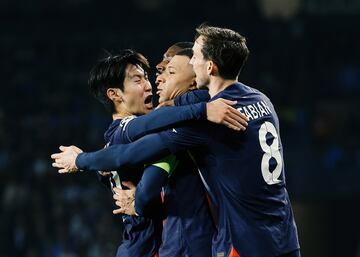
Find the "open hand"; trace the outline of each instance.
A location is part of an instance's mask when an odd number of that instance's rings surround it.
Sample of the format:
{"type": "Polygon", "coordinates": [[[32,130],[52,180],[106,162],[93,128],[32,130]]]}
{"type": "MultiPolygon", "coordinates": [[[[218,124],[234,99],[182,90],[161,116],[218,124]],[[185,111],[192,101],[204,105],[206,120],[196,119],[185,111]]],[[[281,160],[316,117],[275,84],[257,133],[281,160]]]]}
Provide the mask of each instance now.
{"type": "Polygon", "coordinates": [[[231,101],[223,98],[219,98],[206,104],[207,112],[207,119],[213,123],[222,124],[234,130],[240,131],[245,130],[248,124],[247,122],[248,120],[247,116],[242,113],[231,106],[236,104],[238,101],[231,101]]]}
{"type": "Polygon", "coordinates": [[[59,148],[61,152],[59,153],[52,154],[51,157],[53,160],[52,166],[59,169],[58,172],[61,173],[70,173],[77,172],[78,170],[75,163],[77,157],[79,153],[83,152],[81,149],[75,146],[60,146],[59,148]]]}
{"type": "Polygon", "coordinates": [[[113,197],[115,201],[116,206],[120,207],[120,208],[113,210],[113,214],[119,214],[136,215],[135,206],[135,195],[136,187],[132,182],[128,181],[125,181],[121,183],[123,185],[129,188],[130,189],[121,189],[117,187],[114,188],[114,193],[113,197]]]}

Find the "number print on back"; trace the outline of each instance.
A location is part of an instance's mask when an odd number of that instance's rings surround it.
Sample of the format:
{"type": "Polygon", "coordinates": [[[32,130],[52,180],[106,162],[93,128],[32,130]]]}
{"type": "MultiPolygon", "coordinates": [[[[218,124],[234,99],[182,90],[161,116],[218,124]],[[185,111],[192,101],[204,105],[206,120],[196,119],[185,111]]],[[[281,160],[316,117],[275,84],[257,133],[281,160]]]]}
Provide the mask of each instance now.
{"type": "Polygon", "coordinates": [[[261,167],[262,175],[266,183],[270,185],[277,184],[281,182],[279,178],[281,174],[283,163],[282,157],[279,148],[280,146],[277,132],[275,127],[272,123],[268,122],[264,122],[259,130],[259,140],[261,148],[264,152],[261,163],[261,167]],[[270,173],[270,163],[271,157],[275,159],[277,164],[274,170],[270,173]],[[273,140],[270,146],[267,142],[267,138],[266,137],[268,133],[272,136],[273,140]]]}

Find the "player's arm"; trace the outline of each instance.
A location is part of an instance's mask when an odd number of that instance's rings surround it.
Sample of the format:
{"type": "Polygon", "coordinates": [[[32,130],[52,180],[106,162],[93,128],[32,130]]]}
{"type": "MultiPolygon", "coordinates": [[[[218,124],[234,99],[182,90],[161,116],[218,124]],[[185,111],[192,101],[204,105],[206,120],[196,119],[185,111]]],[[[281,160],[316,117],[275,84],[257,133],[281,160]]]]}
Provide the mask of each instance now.
{"type": "Polygon", "coordinates": [[[114,195],[115,203],[119,208],[113,211],[114,214],[122,213],[130,215],[136,214],[140,216],[153,217],[158,217],[163,215],[163,207],[160,200],[160,193],[168,178],[176,167],[177,163],[175,155],[171,155],[158,162],[148,166],[145,169],[142,177],[138,185],[131,188],[136,191],[132,194],[119,188],[115,189],[116,194],[114,195]]]}
{"type": "Polygon", "coordinates": [[[156,134],[150,134],[130,144],[118,145],[114,145],[98,151],[89,153],[83,153],[82,150],[74,146],[65,147],[61,145],[60,150],[63,152],[52,154],[51,157],[54,161],[52,165],[59,169],[59,173],[68,173],[75,172],[79,170],[94,171],[100,170],[107,171],[116,170],[141,164],[152,163],[172,153],[174,153],[207,143],[203,130],[207,129],[208,124],[204,124],[202,128],[193,125],[173,130],[169,130],[156,134]]]}
{"type": "Polygon", "coordinates": [[[125,135],[124,140],[131,142],[136,140],[145,135],[149,134],[163,130],[173,127],[182,122],[192,120],[206,120],[207,116],[206,103],[198,103],[190,105],[177,107],[165,107],[157,109],[150,113],[145,115],[143,115],[131,120],[126,124],[125,135]]]}
{"type": "MultiPolygon", "coordinates": [[[[100,170],[105,171],[117,170],[138,165],[156,162],[158,160],[170,154],[170,151],[166,145],[162,143],[161,137],[157,134],[150,134],[130,144],[116,145],[94,152],[80,154],[76,158],[76,167],[81,170],[92,171],[100,170]]],[[[56,161],[56,156],[53,157],[56,161]]],[[[59,154],[64,154],[65,152],[59,154]]]]}
{"type": "Polygon", "coordinates": [[[210,96],[208,92],[208,90],[192,90],[182,95],[178,96],[174,99],[174,102],[175,106],[180,106],[198,103],[201,102],[207,102],[210,100],[210,96]]]}
{"type": "Polygon", "coordinates": [[[149,166],[145,169],[142,177],[139,183],[138,183],[135,195],[135,209],[138,214],[142,216],[153,216],[159,214],[156,207],[156,200],[159,196],[163,186],[167,183],[169,177],[175,169],[177,165],[178,161],[176,159],[175,155],[170,155],[160,161],[149,166]]]}
{"type": "Polygon", "coordinates": [[[226,125],[228,127],[235,130],[245,130],[247,123],[247,117],[243,114],[230,106],[236,104],[236,101],[232,101],[220,98],[208,103],[203,102],[195,104],[176,107],[164,107],[156,110],[150,113],[131,120],[126,124],[125,135],[124,139],[131,142],[145,135],[164,130],[182,122],[193,120],[208,120],[214,123],[226,125]]]}

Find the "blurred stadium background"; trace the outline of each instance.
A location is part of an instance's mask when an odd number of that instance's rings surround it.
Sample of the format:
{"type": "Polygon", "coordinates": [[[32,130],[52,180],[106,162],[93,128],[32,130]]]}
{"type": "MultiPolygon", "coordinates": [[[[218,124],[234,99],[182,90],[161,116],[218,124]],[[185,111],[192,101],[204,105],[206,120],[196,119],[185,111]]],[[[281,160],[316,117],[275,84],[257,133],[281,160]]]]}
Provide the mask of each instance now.
{"type": "MultiPolygon", "coordinates": [[[[114,52],[121,48],[133,48],[145,54],[153,66],[161,59],[164,51],[173,43],[179,41],[192,41],[195,27],[206,20],[212,25],[233,28],[247,37],[251,55],[239,80],[266,93],[272,100],[279,114],[285,158],[288,189],[292,199],[299,231],[303,257],[360,257],[360,251],[360,120],[360,34],[360,0],[234,0],[230,1],[150,0],[119,1],[79,0],[47,1],[43,0],[23,1],[0,0],[0,53],[1,87],[0,104],[0,257],[43,257],[114,256],[121,237],[120,218],[112,215],[113,204],[110,193],[99,183],[93,174],[59,175],[51,166],[50,154],[56,151],[59,144],[75,144],[87,150],[95,150],[103,145],[102,135],[111,119],[103,107],[92,99],[87,90],[87,75],[90,68],[103,53],[104,49],[114,52]]],[[[151,77],[154,82],[155,68],[151,77]]]]}

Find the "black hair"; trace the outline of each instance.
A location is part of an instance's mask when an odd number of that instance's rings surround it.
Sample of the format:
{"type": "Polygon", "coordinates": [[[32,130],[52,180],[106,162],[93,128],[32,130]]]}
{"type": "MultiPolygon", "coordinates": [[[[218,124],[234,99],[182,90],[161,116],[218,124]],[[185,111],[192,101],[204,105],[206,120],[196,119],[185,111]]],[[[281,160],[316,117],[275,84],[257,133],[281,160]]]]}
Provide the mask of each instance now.
{"type": "Polygon", "coordinates": [[[190,48],[192,48],[194,44],[193,42],[187,42],[183,41],[185,42],[178,42],[172,45],[175,46],[181,49],[190,48]]]}
{"type": "Polygon", "coordinates": [[[184,56],[186,56],[190,58],[191,60],[193,53],[193,52],[192,48],[185,48],[183,49],[178,51],[175,55],[184,56]]]}
{"type": "Polygon", "coordinates": [[[227,79],[236,79],[240,73],[248,57],[249,53],[246,43],[246,38],[234,31],[229,29],[209,26],[205,24],[201,24],[196,30],[195,41],[198,37],[202,36],[204,40],[204,43],[202,47],[202,53],[205,59],[213,61],[217,65],[219,74],[222,78],[227,79]]]}
{"type": "Polygon", "coordinates": [[[113,113],[115,112],[115,108],[113,103],[107,96],[107,90],[110,88],[119,88],[122,92],[124,88],[125,71],[129,63],[136,66],[140,66],[147,74],[150,68],[148,60],[141,54],[130,49],[126,49],[119,52],[119,54],[115,55],[108,53],[106,57],[99,60],[96,64],[91,70],[89,74],[88,82],[90,93],[99,101],[104,105],[107,110],[113,113]]]}

